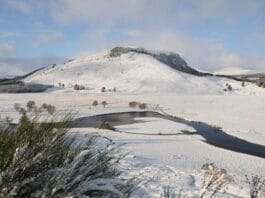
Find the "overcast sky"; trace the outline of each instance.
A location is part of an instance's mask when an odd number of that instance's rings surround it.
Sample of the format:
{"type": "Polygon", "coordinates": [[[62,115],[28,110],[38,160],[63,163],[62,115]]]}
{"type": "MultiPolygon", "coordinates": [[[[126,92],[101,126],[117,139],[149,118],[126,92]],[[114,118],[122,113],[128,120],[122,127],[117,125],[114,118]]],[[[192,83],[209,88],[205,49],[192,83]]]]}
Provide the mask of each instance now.
{"type": "Polygon", "coordinates": [[[253,69],[265,72],[265,0],[259,0],[0,0],[0,76],[8,74],[22,74],[36,68],[77,56],[91,53],[119,45],[129,45],[145,47],[149,49],[157,49],[177,52],[184,57],[188,64],[202,70],[216,71],[226,67],[241,67],[245,69],[253,69]]]}

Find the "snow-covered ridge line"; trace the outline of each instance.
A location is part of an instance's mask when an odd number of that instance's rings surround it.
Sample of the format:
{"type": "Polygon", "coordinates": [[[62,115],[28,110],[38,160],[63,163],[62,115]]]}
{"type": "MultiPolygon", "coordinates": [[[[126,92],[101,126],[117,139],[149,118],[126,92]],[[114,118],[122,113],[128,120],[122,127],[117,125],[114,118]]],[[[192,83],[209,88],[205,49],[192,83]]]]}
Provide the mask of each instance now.
{"type": "Polygon", "coordinates": [[[147,50],[143,48],[122,47],[114,47],[114,48],[110,50],[110,57],[117,57],[123,54],[130,53],[128,52],[133,52],[142,54],[149,55],[153,57],[159,61],[179,71],[190,74],[200,76],[212,76],[212,74],[208,73],[204,73],[197,70],[189,66],[188,65],[186,61],[178,54],[173,52],[160,52],[147,50]]]}

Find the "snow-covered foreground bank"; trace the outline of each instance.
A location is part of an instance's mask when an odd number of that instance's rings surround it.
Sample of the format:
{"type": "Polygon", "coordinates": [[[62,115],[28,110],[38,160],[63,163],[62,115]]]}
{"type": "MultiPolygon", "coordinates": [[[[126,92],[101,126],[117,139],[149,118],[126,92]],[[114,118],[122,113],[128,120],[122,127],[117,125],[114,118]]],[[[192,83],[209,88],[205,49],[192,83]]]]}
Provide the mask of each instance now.
{"type": "MultiPolygon", "coordinates": [[[[72,129],[73,132],[82,135],[92,133],[97,133],[112,139],[118,145],[122,144],[121,151],[130,153],[122,162],[122,167],[124,171],[124,177],[131,177],[135,176],[143,180],[141,183],[142,190],[138,192],[137,196],[155,197],[159,197],[163,190],[163,186],[169,186],[178,193],[182,188],[184,193],[189,197],[197,194],[201,186],[202,178],[201,165],[213,162],[219,167],[225,168],[233,177],[236,182],[228,186],[227,192],[227,196],[231,197],[231,193],[240,197],[247,197],[248,191],[247,185],[244,178],[245,174],[252,175],[260,175],[265,177],[265,159],[230,151],[215,147],[204,142],[202,137],[197,135],[177,135],[173,136],[151,135],[161,133],[179,133],[183,130],[193,131],[194,129],[189,126],[157,118],[141,118],[144,122],[127,125],[122,125],[117,127],[120,131],[140,133],[146,133],[148,135],[121,133],[105,130],[101,130],[92,128],[72,129]]],[[[227,133],[248,141],[254,143],[264,145],[265,135],[265,96],[223,95],[207,95],[179,96],[175,94],[170,95],[148,94],[146,95],[110,93],[94,94],[75,92],[62,93],[58,92],[51,93],[31,94],[0,94],[1,117],[9,116],[17,120],[18,116],[13,108],[14,103],[26,104],[30,100],[34,100],[37,104],[48,103],[55,105],[59,112],[74,112],[77,118],[106,113],[128,111],[132,110],[127,104],[131,101],[147,102],[149,110],[161,112],[191,120],[204,122],[221,127],[227,133]],[[107,101],[108,104],[105,109],[102,105],[95,107],[91,105],[94,100],[103,101],[107,101]]]]}

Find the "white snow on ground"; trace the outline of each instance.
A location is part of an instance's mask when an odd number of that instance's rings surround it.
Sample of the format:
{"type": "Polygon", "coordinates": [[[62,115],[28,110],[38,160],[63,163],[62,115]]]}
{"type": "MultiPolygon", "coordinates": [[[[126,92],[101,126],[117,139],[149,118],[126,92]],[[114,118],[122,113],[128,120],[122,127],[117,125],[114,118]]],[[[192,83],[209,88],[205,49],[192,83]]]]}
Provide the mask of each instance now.
{"type": "MultiPolygon", "coordinates": [[[[104,130],[84,128],[74,130],[80,134],[100,133],[99,134],[113,139],[117,145],[122,144],[122,150],[131,154],[123,161],[124,175],[126,177],[136,176],[143,179],[147,184],[141,183],[146,192],[141,192],[147,197],[158,197],[163,191],[163,187],[168,185],[175,189],[177,193],[183,188],[183,193],[189,196],[197,194],[201,186],[202,173],[200,169],[203,164],[209,162],[214,162],[220,167],[227,169],[228,173],[233,176],[235,180],[235,184],[229,186],[226,191],[240,197],[247,197],[248,189],[244,181],[244,174],[252,175],[256,174],[265,176],[265,161],[264,159],[234,152],[215,147],[202,142],[203,138],[197,135],[190,135],[168,136],[158,135],[152,136],[121,133],[104,130]],[[196,182],[194,187],[187,185],[186,181],[189,174],[195,177],[196,182]]],[[[13,104],[17,102],[24,104],[29,100],[35,100],[37,104],[48,103],[54,104],[59,112],[65,113],[71,111],[76,113],[76,117],[80,117],[114,112],[134,111],[138,109],[132,109],[128,107],[129,101],[136,101],[148,103],[148,110],[164,111],[170,114],[192,120],[201,121],[222,127],[225,132],[246,140],[264,145],[265,135],[265,124],[264,119],[265,101],[265,96],[252,96],[228,94],[229,95],[217,95],[179,96],[175,94],[162,95],[158,94],[132,94],[110,93],[93,94],[78,92],[70,92],[66,93],[58,92],[51,93],[31,94],[0,94],[1,113],[2,117],[9,115],[14,118],[18,116],[13,109],[13,104]],[[100,105],[96,107],[91,106],[94,99],[100,102],[104,100],[109,103],[105,109],[100,105]]],[[[129,125],[117,126],[122,131],[145,133],[178,133],[182,130],[187,130],[192,131],[191,127],[155,118],[143,118],[148,122],[129,125]]]]}
{"type": "MultiPolygon", "coordinates": [[[[29,77],[24,81],[35,83],[52,84],[57,87],[45,93],[31,94],[0,94],[0,109],[2,117],[9,116],[14,118],[14,122],[18,122],[18,115],[13,108],[14,103],[20,103],[24,105],[30,100],[34,100],[39,105],[46,103],[55,105],[59,114],[71,112],[77,117],[83,117],[107,113],[131,111],[140,110],[127,107],[130,101],[148,103],[148,110],[172,115],[195,121],[199,121],[223,128],[226,133],[257,144],[265,145],[265,89],[260,88],[253,84],[247,82],[243,88],[240,82],[222,78],[210,77],[199,77],[178,72],[147,55],[134,53],[130,53],[114,58],[109,58],[108,51],[96,55],[83,57],[64,64],[42,70],[29,77]],[[102,105],[95,107],[91,106],[94,100],[98,100],[100,105],[102,101],[107,101],[108,105],[105,109],[102,105]],[[86,90],[78,91],[73,90],[74,83],[86,86],[86,90]],[[117,92],[99,93],[102,87],[109,89],[117,88],[117,92]],[[234,89],[230,92],[223,91],[228,82],[234,89]],[[65,83],[65,89],[58,89],[58,83],[65,83]]],[[[235,181],[226,188],[226,197],[248,197],[248,188],[245,182],[244,174],[265,176],[265,159],[260,158],[215,147],[204,142],[202,136],[182,134],[182,131],[195,131],[190,126],[156,118],[140,118],[144,122],[127,125],[116,126],[121,132],[116,132],[91,128],[73,129],[72,131],[78,135],[99,134],[114,140],[117,145],[121,145],[121,151],[130,153],[122,162],[123,177],[136,177],[142,179],[141,185],[142,189],[138,190],[136,197],[159,197],[163,191],[163,186],[169,186],[178,194],[181,190],[186,197],[196,197],[201,187],[202,177],[201,166],[206,163],[214,162],[218,167],[225,168],[235,181]],[[144,133],[146,134],[132,134],[123,132],[144,133]],[[172,134],[167,136],[162,134],[172,134]]],[[[218,196],[223,197],[223,193],[218,196]]]]}

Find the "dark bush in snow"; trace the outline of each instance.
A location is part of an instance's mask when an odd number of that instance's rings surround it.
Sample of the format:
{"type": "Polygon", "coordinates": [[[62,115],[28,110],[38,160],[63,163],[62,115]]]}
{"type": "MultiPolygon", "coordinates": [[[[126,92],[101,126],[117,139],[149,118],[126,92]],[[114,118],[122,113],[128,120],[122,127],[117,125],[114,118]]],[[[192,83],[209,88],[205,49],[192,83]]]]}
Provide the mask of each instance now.
{"type": "Polygon", "coordinates": [[[101,92],[106,92],[106,88],[104,87],[102,87],[101,90],[101,92]]]}
{"type": "Polygon", "coordinates": [[[100,129],[106,129],[111,130],[115,130],[115,126],[114,128],[109,122],[105,121],[103,121],[100,127],[100,129]]]}
{"type": "Polygon", "coordinates": [[[138,104],[139,103],[135,101],[131,101],[130,103],[129,101],[129,107],[134,108],[136,108],[138,104]]]}
{"type": "Polygon", "coordinates": [[[139,103],[138,107],[140,108],[138,109],[146,109],[147,108],[147,104],[145,103],[139,103]]]}
{"type": "Polygon", "coordinates": [[[85,86],[76,84],[74,86],[74,90],[84,90],[85,88],[85,86]]]}
{"type": "Polygon", "coordinates": [[[104,108],[106,107],[107,103],[106,101],[102,101],[102,104],[104,108]]]}
{"type": "Polygon", "coordinates": [[[92,106],[96,106],[95,107],[99,105],[97,104],[99,104],[97,100],[94,100],[92,104],[92,106]]]}
{"type": "Polygon", "coordinates": [[[223,90],[226,91],[232,91],[232,86],[231,85],[227,83],[225,86],[227,87],[223,90]]]}

